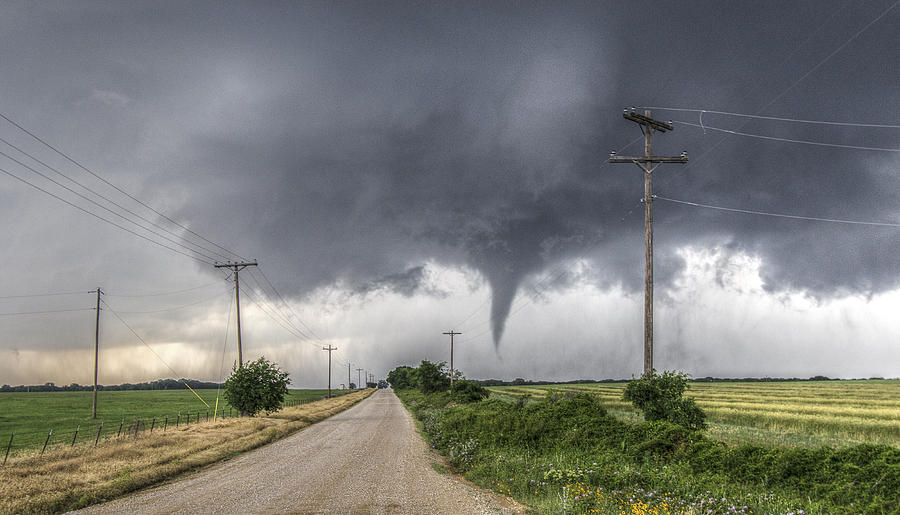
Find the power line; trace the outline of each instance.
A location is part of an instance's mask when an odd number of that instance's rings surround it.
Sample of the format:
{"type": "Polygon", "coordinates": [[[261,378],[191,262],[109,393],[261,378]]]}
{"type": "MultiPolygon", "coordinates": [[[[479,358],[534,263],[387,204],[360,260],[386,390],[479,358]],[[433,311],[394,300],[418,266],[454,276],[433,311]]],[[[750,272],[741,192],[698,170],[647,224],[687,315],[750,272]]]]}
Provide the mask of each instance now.
{"type": "MultiPolygon", "coordinates": [[[[180,375],[130,326],[123,318],[104,301],[101,299],[102,303],[126,328],[158,358],[173,374],[176,378],[180,375]]],[[[181,381],[201,402],[209,408],[209,405],[183,380],[181,381]]]]}
{"type": "MultiPolygon", "coordinates": [[[[125,207],[111,199],[86,186],[80,182],[66,175],[56,168],[35,157],[31,154],[23,150],[19,147],[0,137],[0,141],[60,176],[84,190],[109,203],[123,211],[177,238],[183,239],[186,243],[227,260],[228,257],[208,248],[191,241],[165,227],[125,207]]],[[[92,200],[82,196],[75,192],[38,172],[29,166],[1,151],[1,155],[23,166],[49,180],[63,187],[89,201],[143,228],[146,228],[122,215],[114,212],[98,204],[92,200]]]]}
{"type": "Polygon", "coordinates": [[[680,121],[676,121],[671,122],[678,124],[690,126],[707,130],[711,130],[734,135],[785,142],[811,145],[837,148],[861,150],[892,152],[900,152],[900,149],[894,148],[871,147],[818,142],[806,140],[801,140],[741,132],[732,130],[715,127],[708,125],[702,125],[689,122],[680,121]]]}
{"type": "Polygon", "coordinates": [[[160,216],[180,228],[183,229],[218,248],[243,260],[246,260],[238,254],[211,241],[186,226],[181,224],[157,210],[115,185],[44,140],[4,114],[0,112],[0,118],[2,118],[43,145],[64,158],[76,166],[90,174],[99,180],[123,194],[139,204],[160,216]]]}
{"type": "Polygon", "coordinates": [[[872,226],[893,227],[900,227],[900,223],[864,221],[815,217],[760,211],[725,207],[681,200],[660,196],[656,196],[657,199],[685,205],[723,211],[766,216],[784,218],[805,220],[834,223],[872,226]]]}
{"type": "MultiPolygon", "coordinates": [[[[872,25],[879,20],[897,5],[900,1],[899,0],[866,25],[813,67],[809,69],[806,73],[760,108],[756,112],[761,113],[774,104],[832,57],[842,50],[847,45],[854,40],[872,25]]],[[[707,149],[703,151],[693,159],[695,165],[727,139],[724,136],[707,149]]],[[[813,33],[814,34],[823,29],[835,15],[834,13],[827,21],[818,27],[813,33]]],[[[685,172],[692,167],[692,163],[687,165],[674,173],[685,172]]],[[[746,121],[739,127],[743,128],[750,121],[746,121]]],[[[669,183],[664,177],[663,184],[669,183]]],[[[843,10],[846,5],[837,11],[843,10]]],[[[800,46],[806,43],[805,40],[800,46]]],[[[673,174],[668,176],[671,178],[673,174]]]]}
{"type": "Polygon", "coordinates": [[[99,215],[73,203],[63,198],[12,173],[5,169],[0,168],[0,172],[5,174],[52,197],[100,220],[141,238],[154,244],[195,260],[205,264],[214,264],[213,262],[207,261],[154,240],[99,215]]]}
{"type": "Polygon", "coordinates": [[[0,312],[0,316],[6,317],[10,316],[29,315],[60,313],[68,312],[91,311],[96,308],[78,308],[76,309],[47,310],[41,311],[13,312],[1,313],[0,312]]]}
{"type": "Polygon", "coordinates": [[[218,292],[215,296],[209,297],[193,302],[175,307],[155,310],[143,311],[121,311],[121,313],[126,314],[149,314],[167,312],[175,311],[189,307],[205,303],[210,301],[221,297],[222,293],[227,293],[225,292],[218,292]]]}
{"type": "Polygon", "coordinates": [[[723,111],[705,109],[687,108],[657,107],[646,107],[646,109],[669,111],[682,112],[707,113],[745,118],[777,121],[797,123],[854,127],[900,129],[900,125],[890,124],[879,124],[848,122],[841,122],[803,119],[769,116],[747,114],[723,111]]]}
{"type": "Polygon", "coordinates": [[[173,295],[207,288],[211,286],[222,284],[218,282],[210,283],[198,286],[174,291],[157,293],[147,294],[110,294],[104,291],[104,295],[121,298],[140,298],[164,296],[173,295]]]}
{"type": "Polygon", "coordinates": [[[258,268],[259,273],[260,273],[265,281],[276,294],[281,301],[289,310],[303,327],[313,336],[320,341],[322,340],[299,316],[290,304],[287,303],[284,298],[268,278],[265,274],[262,268],[258,268]]]}
{"type": "Polygon", "coordinates": [[[92,291],[63,292],[35,294],[11,295],[7,296],[0,296],[0,299],[32,298],[37,297],[61,296],[76,295],[81,295],[95,293],[96,290],[92,291]]]}
{"type": "Polygon", "coordinates": [[[188,247],[179,241],[168,237],[144,226],[115,211],[80,193],[39,171],[32,167],[5,153],[0,150],[0,155],[5,157],[34,173],[58,186],[108,212],[123,219],[123,220],[132,224],[167,241],[175,244],[189,251],[215,261],[215,258],[201,252],[188,247]]]}
{"type": "Polygon", "coordinates": [[[809,70],[769,103],[767,107],[781,98],[838,53],[886,15],[889,12],[895,8],[900,2],[900,0],[897,0],[875,18],[859,30],[842,44],[809,70]]]}

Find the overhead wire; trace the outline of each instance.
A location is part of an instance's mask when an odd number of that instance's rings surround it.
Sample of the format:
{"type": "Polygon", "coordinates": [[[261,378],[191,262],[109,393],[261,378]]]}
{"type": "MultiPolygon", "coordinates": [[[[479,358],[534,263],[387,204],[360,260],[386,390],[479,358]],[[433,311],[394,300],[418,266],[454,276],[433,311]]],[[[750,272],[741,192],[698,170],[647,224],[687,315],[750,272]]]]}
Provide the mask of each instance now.
{"type": "MultiPolygon", "coordinates": [[[[154,350],[130,325],[105,301],[101,298],[101,303],[142,343],[178,378],[179,374],[154,350]]],[[[198,395],[182,378],[181,382],[209,409],[209,404],[198,395]]]]}
{"type": "Polygon", "coordinates": [[[215,258],[187,246],[175,239],[170,238],[158,232],[148,228],[121,214],[116,212],[92,199],[91,199],[30,166],[5,153],[0,150],[0,155],[5,157],[43,178],[100,208],[148,232],[208,259],[215,261],[215,258]]]}
{"type": "MultiPolygon", "coordinates": [[[[898,0],[846,40],[827,56],[807,71],[798,79],[757,110],[757,116],[783,97],[790,91],[844,48],[899,4],[900,0],[898,0]]],[[[695,157],[685,166],[677,168],[674,174],[668,174],[663,179],[663,186],[673,179],[676,174],[684,173],[695,166],[697,162],[701,160],[725,141],[728,137],[723,135],[718,141],[695,157]]],[[[843,11],[853,0],[849,0],[844,6],[834,11],[828,19],[824,22],[790,54],[792,55],[810,40],[816,34],[823,30],[839,12],[843,11]]],[[[749,123],[749,119],[737,129],[740,130],[749,123]]],[[[781,67],[787,61],[786,57],[776,69],[781,67]]]]}
{"type": "Polygon", "coordinates": [[[182,251],[159,242],[110,220],[103,217],[53,193],[3,168],[0,168],[0,172],[5,174],[54,198],[98,219],[102,221],[141,238],[149,242],[202,263],[209,265],[214,265],[215,261],[208,261],[182,251]]]}
{"type": "Polygon", "coordinates": [[[202,304],[221,297],[224,292],[220,292],[213,296],[189,303],[174,307],[153,310],[137,311],[120,311],[120,313],[127,314],[151,314],[175,311],[198,305],[202,304]]]}
{"type": "MultiPolygon", "coordinates": [[[[202,289],[221,284],[220,282],[215,282],[189,288],[166,292],[143,294],[114,294],[104,291],[104,295],[112,297],[125,298],[137,298],[156,297],[173,295],[202,289]]],[[[95,290],[89,293],[97,292],[95,290]]]]}
{"type": "Polygon", "coordinates": [[[45,310],[41,311],[32,311],[14,312],[10,312],[0,313],[2,317],[31,315],[46,314],[61,313],[68,312],[91,311],[96,308],[75,308],[73,309],[45,310]]]}
{"type": "Polygon", "coordinates": [[[654,199],[685,205],[723,211],[766,216],[783,218],[804,220],[833,223],[900,228],[900,223],[852,220],[805,216],[781,213],[725,207],[716,205],[687,201],[656,195],[654,195],[654,199]]]}
{"type": "Polygon", "coordinates": [[[299,323],[317,340],[322,341],[322,338],[317,335],[316,332],[311,329],[296,312],[293,307],[289,304],[275,287],[273,283],[269,280],[264,271],[261,267],[256,267],[259,273],[281,301],[284,306],[291,312],[299,323]]]}
{"type": "Polygon", "coordinates": [[[748,133],[716,127],[705,124],[702,125],[684,121],[674,120],[672,123],[725,133],[740,136],[784,142],[836,148],[860,150],[872,151],[895,152],[900,152],[900,148],[890,148],[862,146],[820,142],[779,137],[748,133]]]}
{"type": "Polygon", "coordinates": [[[178,227],[227,253],[237,257],[238,259],[245,260],[241,255],[212,241],[197,233],[188,227],[178,222],[127,192],[101,176],[65,153],[52,145],[9,117],[0,111],[0,117],[68,161],[137,203],[178,227]]]}
{"type": "Polygon", "coordinates": [[[869,22],[843,43],[821,60],[770,102],[767,107],[780,99],[823,65],[861,35],[873,25],[879,21],[899,4],[900,0],[897,0],[875,18],[869,22]]]}
{"type": "MultiPolygon", "coordinates": [[[[41,160],[5,139],[0,136],[0,141],[72,183],[123,211],[177,238],[206,252],[227,260],[227,256],[196,243],[141,215],[88,187],[41,160]]],[[[113,211],[92,200],[85,197],[62,185],[6,153],[0,151],[1,155],[23,166],[60,186],[122,218],[149,231],[149,229],[121,214],[113,211]]]]}
{"type": "Polygon", "coordinates": [[[706,113],[744,118],[786,122],[808,124],[835,126],[857,127],[866,128],[877,128],[900,129],[900,124],[882,124],[851,122],[843,122],[805,119],[758,115],[716,110],[691,108],[679,108],[655,106],[645,107],[643,108],[653,110],[681,112],[706,113]]]}
{"type": "Polygon", "coordinates": [[[82,295],[87,294],[96,293],[96,289],[92,291],[84,291],[62,292],[45,293],[37,294],[8,295],[4,296],[0,296],[0,299],[7,299],[30,298],[56,296],[82,295]]]}

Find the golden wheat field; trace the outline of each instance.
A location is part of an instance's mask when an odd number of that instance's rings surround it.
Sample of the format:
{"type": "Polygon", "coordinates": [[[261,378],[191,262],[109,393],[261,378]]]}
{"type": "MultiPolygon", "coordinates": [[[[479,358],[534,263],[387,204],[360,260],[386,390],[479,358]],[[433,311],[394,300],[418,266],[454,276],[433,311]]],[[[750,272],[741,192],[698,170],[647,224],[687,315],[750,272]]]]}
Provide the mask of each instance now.
{"type": "MultiPolygon", "coordinates": [[[[707,415],[711,436],[730,444],[749,443],[772,446],[840,446],[866,442],[885,444],[900,447],[900,380],[836,380],[829,381],[741,382],[692,382],[686,395],[694,398],[707,415]]],[[[551,392],[587,392],[599,397],[611,413],[618,417],[631,420],[641,420],[641,414],[621,398],[626,383],[553,385],[489,387],[493,397],[510,399],[529,394],[533,400],[543,399],[551,392]]]]}

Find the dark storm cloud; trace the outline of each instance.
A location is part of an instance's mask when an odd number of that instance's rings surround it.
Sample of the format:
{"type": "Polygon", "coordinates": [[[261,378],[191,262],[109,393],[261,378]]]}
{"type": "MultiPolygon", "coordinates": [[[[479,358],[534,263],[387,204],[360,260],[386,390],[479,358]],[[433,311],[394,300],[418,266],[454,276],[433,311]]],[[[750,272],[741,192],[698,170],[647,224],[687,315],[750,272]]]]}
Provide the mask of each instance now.
{"type": "MultiPolygon", "coordinates": [[[[166,158],[155,161],[159,171],[148,179],[148,195],[161,196],[178,189],[194,192],[178,214],[217,241],[239,241],[244,254],[265,255],[270,268],[290,283],[287,293],[302,296],[316,287],[343,281],[361,291],[390,287],[407,296],[420,290],[423,263],[429,260],[480,270],[492,290],[491,318],[495,342],[500,341],[511,303],[524,280],[577,256],[592,259],[598,284],[640,288],[643,250],[640,170],[633,166],[606,164],[609,149],[639,154],[637,126],[620,118],[621,108],[632,105],[690,106],[821,119],[891,121],[897,101],[895,11],[769,107],[768,104],[887,6],[883,1],[864,6],[814,1],[728,4],[712,2],[429,3],[146,4],[143,8],[70,8],[41,14],[53,35],[43,45],[48,54],[59,48],[75,84],[89,100],[138,111],[152,133],[175,132],[166,158]],[[86,74],[76,71],[84,55],[96,51],[86,74]]],[[[681,125],[654,141],[657,154],[691,153],[692,163],[683,169],[667,164],[657,172],[656,192],[663,196],[759,210],[835,218],[896,220],[897,154],[852,151],[743,139],[681,125]]],[[[684,244],[716,245],[761,256],[766,287],[772,291],[798,289],[825,296],[849,292],[873,293],[896,286],[900,252],[896,231],[702,211],[659,201],[657,205],[657,278],[664,287],[683,265],[674,252],[684,244]]],[[[899,148],[897,133],[752,123],[741,128],[785,137],[899,148]]],[[[697,122],[696,115],[657,111],[657,118],[697,122]]],[[[711,115],[704,121],[738,129],[741,122],[711,115]]]]}

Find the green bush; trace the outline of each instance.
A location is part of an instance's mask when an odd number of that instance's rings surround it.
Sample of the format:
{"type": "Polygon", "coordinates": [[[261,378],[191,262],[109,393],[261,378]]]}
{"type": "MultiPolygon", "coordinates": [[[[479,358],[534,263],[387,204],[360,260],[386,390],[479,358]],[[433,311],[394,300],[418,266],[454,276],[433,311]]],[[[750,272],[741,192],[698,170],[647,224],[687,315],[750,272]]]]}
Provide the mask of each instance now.
{"type": "Polygon", "coordinates": [[[487,398],[489,394],[488,390],[479,384],[469,380],[461,379],[455,381],[451,388],[451,395],[453,400],[460,403],[466,403],[477,402],[487,398]]]}
{"type": "Polygon", "coordinates": [[[416,374],[418,388],[425,394],[446,391],[450,389],[450,379],[447,371],[445,362],[435,363],[425,360],[423,360],[417,369],[416,374]]]}
{"type": "Polygon", "coordinates": [[[407,366],[400,366],[391,371],[387,376],[387,380],[395,390],[414,388],[418,386],[415,368],[407,366]]]}
{"type": "Polygon", "coordinates": [[[643,413],[646,421],[667,421],[691,429],[706,429],[705,414],[692,398],[684,398],[683,393],[688,388],[687,374],[665,370],[660,376],[654,369],[642,375],[640,379],[633,380],[627,385],[623,395],[623,399],[630,402],[643,413]]]}
{"type": "Polygon", "coordinates": [[[224,383],[224,396],[229,403],[245,415],[253,416],[262,411],[269,413],[280,410],[290,381],[286,372],[281,371],[275,363],[267,361],[263,356],[257,360],[240,366],[235,365],[232,374],[224,383]]]}

